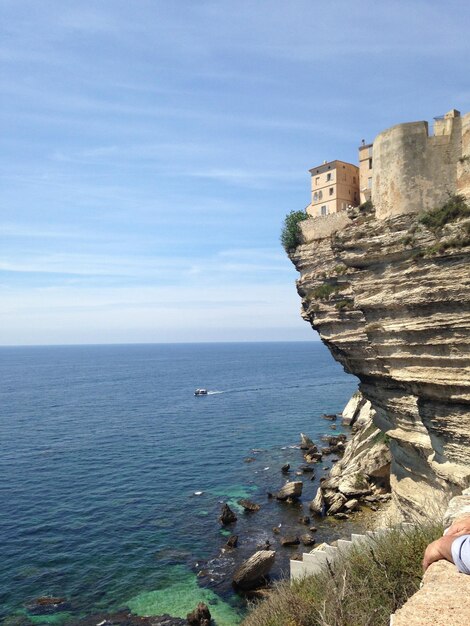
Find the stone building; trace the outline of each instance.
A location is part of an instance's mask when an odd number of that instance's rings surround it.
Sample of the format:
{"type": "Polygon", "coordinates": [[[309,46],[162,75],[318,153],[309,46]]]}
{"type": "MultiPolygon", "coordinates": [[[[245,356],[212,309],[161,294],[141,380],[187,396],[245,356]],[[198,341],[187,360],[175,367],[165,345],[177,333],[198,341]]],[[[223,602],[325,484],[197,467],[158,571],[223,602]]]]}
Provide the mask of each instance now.
{"type": "Polygon", "coordinates": [[[311,175],[311,203],[306,209],[307,213],[313,217],[324,216],[344,210],[350,205],[357,206],[359,202],[359,168],[355,165],[338,160],[326,162],[309,170],[311,175]]]}
{"type": "Polygon", "coordinates": [[[373,144],[366,144],[364,140],[359,148],[359,178],[360,198],[360,202],[363,203],[371,199],[372,192],[373,172],[373,144]]]}
{"type": "Polygon", "coordinates": [[[348,222],[346,208],[371,200],[376,210],[376,218],[382,219],[395,215],[424,211],[442,206],[452,194],[462,194],[470,200],[470,112],[462,116],[454,109],[435,119],[431,135],[426,121],[403,123],[392,127],[378,134],[373,143],[367,144],[363,141],[359,149],[359,167],[339,160],[326,162],[309,170],[311,175],[311,203],[305,211],[317,220],[307,220],[300,226],[305,237],[322,238],[344,227],[348,222]]]}

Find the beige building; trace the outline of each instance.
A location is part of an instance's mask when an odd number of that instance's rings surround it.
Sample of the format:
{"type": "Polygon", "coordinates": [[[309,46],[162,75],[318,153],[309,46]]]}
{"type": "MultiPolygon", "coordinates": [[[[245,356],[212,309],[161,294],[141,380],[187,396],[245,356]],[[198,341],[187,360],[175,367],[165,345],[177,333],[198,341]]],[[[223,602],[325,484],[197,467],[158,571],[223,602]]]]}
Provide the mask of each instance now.
{"type": "Polygon", "coordinates": [[[365,144],[364,139],[362,144],[359,148],[359,177],[360,199],[361,204],[371,199],[373,175],[373,144],[365,144]]]}
{"type": "Polygon", "coordinates": [[[311,204],[306,208],[306,212],[313,217],[324,216],[346,210],[349,205],[356,206],[359,204],[359,168],[352,164],[337,160],[329,162],[325,162],[321,165],[313,168],[309,170],[311,175],[311,204]]]}

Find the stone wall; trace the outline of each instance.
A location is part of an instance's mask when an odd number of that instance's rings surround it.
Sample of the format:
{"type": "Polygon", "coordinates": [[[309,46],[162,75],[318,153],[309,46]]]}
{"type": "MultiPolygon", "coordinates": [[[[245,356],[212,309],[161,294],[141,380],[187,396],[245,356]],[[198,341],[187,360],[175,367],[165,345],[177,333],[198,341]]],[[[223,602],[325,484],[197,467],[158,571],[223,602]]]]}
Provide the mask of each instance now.
{"type": "Polygon", "coordinates": [[[337,212],[322,217],[310,218],[299,223],[302,243],[308,243],[316,240],[320,240],[328,237],[335,232],[345,227],[350,221],[350,220],[346,212],[337,212]]]}

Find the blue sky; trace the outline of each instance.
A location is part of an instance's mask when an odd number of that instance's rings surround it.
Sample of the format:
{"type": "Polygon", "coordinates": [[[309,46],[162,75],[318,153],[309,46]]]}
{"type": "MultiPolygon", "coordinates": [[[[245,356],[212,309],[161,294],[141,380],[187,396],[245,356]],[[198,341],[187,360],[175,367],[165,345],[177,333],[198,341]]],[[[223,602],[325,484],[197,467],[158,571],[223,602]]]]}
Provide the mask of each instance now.
{"type": "Polygon", "coordinates": [[[98,343],[121,342],[291,340],[314,339],[314,333],[300,317],[300,302],[295,289],[296,273],[280,247],[279,232],[286,212],[304,208],[309,200],[308,167],[335,158],[356,162],[360,139],[371,141],[378,132],[396,123],[431,118],[452,108],[470,111],[470,4],[458,1],[318,2],[314,0],[269,1],[141,0],[0,0],[1,111],[0,214],[0,344],[98,343]]]}

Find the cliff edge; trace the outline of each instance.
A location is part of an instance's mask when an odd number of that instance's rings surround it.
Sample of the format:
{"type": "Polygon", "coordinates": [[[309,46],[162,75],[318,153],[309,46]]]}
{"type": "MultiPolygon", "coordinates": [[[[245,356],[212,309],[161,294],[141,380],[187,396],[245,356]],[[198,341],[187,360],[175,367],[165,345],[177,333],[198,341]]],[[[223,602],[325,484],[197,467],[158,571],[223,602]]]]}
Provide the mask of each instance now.
{"type": "Polygon", "coordinates": [[[419,518],[437,514],[444,510],[449,500],[470,486],[470,213],[450,211],[437,224],[417,214],[405,214],[377,220],[372,206],[363,211],[355,210],[343,219],[341,225],[324,228],[308,219],[301,223],[302,243],[288,254],[300,274],[296,287],[302,300],[302,315],[318,333],[333,355],[346,369],[360,379],[360,391],[372,406],[374,423],[383,433],[390,450],[390,481],[394,506],[406,518],[419,518]]]}

